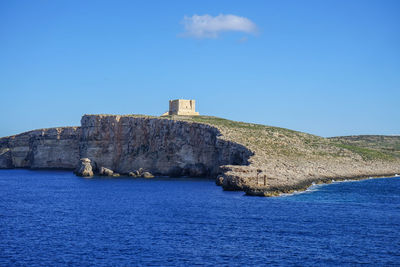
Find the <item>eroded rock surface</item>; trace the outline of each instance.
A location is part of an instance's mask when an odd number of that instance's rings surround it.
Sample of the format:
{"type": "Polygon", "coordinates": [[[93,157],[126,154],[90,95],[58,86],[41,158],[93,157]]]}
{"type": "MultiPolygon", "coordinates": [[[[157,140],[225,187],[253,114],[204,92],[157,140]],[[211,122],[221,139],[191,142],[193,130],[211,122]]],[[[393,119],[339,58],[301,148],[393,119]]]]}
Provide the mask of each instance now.
{"type": "Polygon", "coordinates": [[[41,168],[74,169],[77,165],[79,158],[79,151],[80,127],[58,127],[60,128],[55,128],[35,130],[20,134],[8,137],[0,138],[0,168],[29,168],[36,169],[41,168]]]}
{"type": "Polygon", "coordinates": [[[9,148],[5,148],[0,150],[0,168],[12,168],[13,166],[12,161],[11,150],[9,148]]]}
{"type": "Polygon", "coordinates": [[[241,190],[250,195],[271,196],[281,193],[304,189],[313,183],[328,182],[334,180],[393,175],[400,172],[400,138],[394,137],[367,136],[334,138],[329,139],[281,128],[233,121],[207,116],[164,117],[160,118],[131,115],[84,115],[81,121],[81,127],[66,127],[36,130],[0,139],[0,168],[57,168],[74,169],[77,165],[83,174],[90,175],[90,167],[92,172],[109,176],[128,175],[134,177],[150,177],[154,175],[216,177],[216,183],[226,190],[241,190]],[[87,158],[91,163],[79,161],[80,158],[87,158]]]}
{"type": "Polygon", "coordinates": [[[92,169],[91,160],[87,158],[83,158],[79,160],[81,161],[80,162],[78,167],[76,170],[75,174],[79,176],[86,177],[92,177],[94,174],[92,169]]]}
{"type": "Polygon", "coordinates": [[[155,175],[186,176],[215,176],[219,170],[219,166],[229,164],[247,164],[247,160],[253,153],[243,146],[236,143],[220,139],[218,129],[205,124],[165,119],[129,116],[105,115],[84,115],[81,121],[81,127],[80,156],[90,158],[95,166],[106,166],[114,171],[125,174],[141,168],[155,175]]]}
{"type": "Polygon", "coordinates": [[[103,167],[102,166],[99,170],[99,175],[108,176],[113,176],[114,174],[115,173],[111,170],[107,168],[103,167]]]}
{"type": "Polygon", "coordinates": [[[158,175],[183,176],[216,176],[220,165],[233,164],[245,165],[252,152],[242,145],[229,141],[221,139],[219,130],[214,127],[200,123],[166,119],[135,116],[101,115],[84,115],[81,121],[81,127],[66,127],[36,130],[9,137],[0,138],[0,168],[55,168],[74,169],[82,164],[81,158],[89,159],[93,172],[102,175],[113,176],[118,173],[140,177],[158,175]]]}
{"type": "Polygon", "coordinates": [[[150,172],[144,172],[142,175],[143,178],[148,178],[146,179],[153,178],[154,178],[154,174],[153,176],[150,172]]]}

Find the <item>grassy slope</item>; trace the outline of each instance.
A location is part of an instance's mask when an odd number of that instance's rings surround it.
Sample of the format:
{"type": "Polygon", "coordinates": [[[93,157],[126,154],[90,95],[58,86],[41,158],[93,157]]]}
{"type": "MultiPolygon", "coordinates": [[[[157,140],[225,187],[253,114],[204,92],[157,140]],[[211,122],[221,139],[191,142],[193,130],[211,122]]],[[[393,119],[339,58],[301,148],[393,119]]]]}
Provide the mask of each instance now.
{"type": "MultiPolygon", "coordinates": [[[[222,138],[236,142],[244,145],[256,152],[255,159],[263,160],[264,157],[280,157],[296,159],[303,158],[317,159],[326,157],[341,158],[346,158],[351,157],[364,160],[382,160],[387,161],[400,159],[400,136],[385,136],[371,135],[349,136],[326,138],[283,128],[242,122],[233,121],[221,118],[209,116],[166,116],[158,117],[138,114],[122,115],[127,116],[146,118],[154,118],[171,119],[209,124],[221,130],[222,138]]],[[[117,116],[109,114],[96,114],[96,116],[117,116]]]]}
{"type": "Polygon", "coordinates": [[[346,137],[324,138],[313,135],[282,128],[234,121],[215,117],[203,116],[194,116],[192,117],[179,117],[178,119],[209,124],[214,126],[220,129],[224,137],[245,145],[259,153],[291,158],[304,157],[312,159],[327,157],[339,158],[344,157],[353,157],[354,159],[371,160],[395,160],[400,158],[400,136],[360,136],[346,137]]]}
{"type": "Polygon", "coordinates": [[[283,128],[242,122],[233,121],[221,118],[209,116],[167,116],[157,117],[137,114],[125,115],[125,116],[155,118],[180,120],[208,124],[219,129],[222,135],[222,138],[242,144],[252,150],[255,154],[252,158],[252,162],[256,165],[268,163],[272,159],[280,158],[293,161],[306,160],[320,160],[341,159],[361,161],[395,161],[400,160],[400,136],[356,136],[325,138],[310,134],[300,132],[283,128]]]}
{"type": "Polygon", "coordinates": [[[400,136],[392,136],[370,135],[360,135],[358,136],[353,136],[333,137],[329,139],[337,145],[354,151],[359,151],[364,154],[366,158],[382,157],[385,158],[400,158],[400,136]]]}
{"type": "Polygon", "coordinates": [[[240,143],[255,153],[249,160],[250,166],[234,170],[227,175],[241,177],[243,185],[246,189],[246,193],[256,195],[275,195],[279,193],[305,189],[313,182],[328,182],[332,179],[338,180],[343,179],[350,179],[373,176],[385,176],[400,172],[399,137],[383,139],[378,142],[374,139],[359,137],[358,141],[343,137],[337,138],[326,138],[282,128],[227,120],[220,118],[205,116],[196,116],[192,117],[174,117],[173,119],[197,122],[212,125],[219,129],[222,134],[221,138],[240,143]],[[267,178],[266,184],[258,181],[258,174],[254,174],[254,170],[261,171],[267,178]]]}

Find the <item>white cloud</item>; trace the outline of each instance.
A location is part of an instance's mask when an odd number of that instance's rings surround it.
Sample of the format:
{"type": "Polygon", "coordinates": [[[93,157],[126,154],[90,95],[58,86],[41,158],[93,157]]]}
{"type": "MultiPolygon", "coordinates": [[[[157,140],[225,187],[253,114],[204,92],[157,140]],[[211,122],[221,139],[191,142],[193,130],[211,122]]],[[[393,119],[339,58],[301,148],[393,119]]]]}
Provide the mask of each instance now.
{"type": "Polygon", "coordinates": [[[185,32],[181,35],[186,37],[205,38],[217,38],[221,32],[235,31],[244,33],[255,34],[257,31],[257,27],[252,21],[247,18],[229,14],[227,15],[221,14],[214,17],[207,14],[205,15],[194,15],[190,17],[185,16],[183,21],[185,32]]]}

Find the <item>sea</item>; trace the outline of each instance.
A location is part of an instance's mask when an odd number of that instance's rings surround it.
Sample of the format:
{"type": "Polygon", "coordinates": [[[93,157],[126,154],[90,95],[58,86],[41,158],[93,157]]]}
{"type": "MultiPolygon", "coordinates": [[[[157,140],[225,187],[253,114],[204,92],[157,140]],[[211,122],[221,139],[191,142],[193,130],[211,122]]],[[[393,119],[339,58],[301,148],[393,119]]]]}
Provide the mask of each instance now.
{"type": "Polygon", "coordinates": [[[69,171],[0,170],[0,266],[400,266],[400,178],[384,178],[313,186],[304,192],[270,198],[246,196],[243,192],[228,192],[215,185],[213,180],[205,178],[169,178],[141,179],[124,177],[118,178],[95,177],[91,179],[77,177],[69,171]]]}

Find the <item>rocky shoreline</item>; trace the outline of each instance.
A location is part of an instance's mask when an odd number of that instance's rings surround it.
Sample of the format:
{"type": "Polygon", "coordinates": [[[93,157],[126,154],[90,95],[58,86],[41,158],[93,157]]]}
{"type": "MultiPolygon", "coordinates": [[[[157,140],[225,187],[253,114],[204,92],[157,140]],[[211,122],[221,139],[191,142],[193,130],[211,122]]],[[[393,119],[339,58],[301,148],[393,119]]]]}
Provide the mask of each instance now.
{"type": "Polygon", "coordinates": [[[253,196],[272,197],[276,196],[280,196],[283,194],[291,194],[297,192],[302,192],[308,190],[311,186],[321,184],[330,184],[334,182],[349,181],[359,181],[369,179],[389,178],[393,178],[397,177],[397,174],[383,174],[385,175],[380,174],[375,176],[368,176],[350,177],[344,178],[340,177],[335,179],[327,178],[318,179],[314,181],[313,180],[309,181],[304,181],[298,184],[290,186],[286,186],[279,188],[270,188],[266,190],[255,188],[245,188],[244,191],[246,195],[253,196]]]}
{"type": "Polygon", "coordinates": [[[333,180],[357,179],[380,176],[391,176],[400,172],[400,137],[340,137],[329,139],[281,128],[238,122],[208,116],[182,117],[177,116],[157,117],[134,115],[83,115],[80,127],[62,127],[36,130],[9,137],[0,138],[0,168],[63,169],[72,169],[77,175],[88,177],[99,175],[114,177],[121,175],[150,178],[158,175],[175,177],[179,176],[212,177],[216,178],[216,183],[226,190],[237,190],[253,196],[274,196],[295,191],[305,190],[314,183],[328,183],[333,180]]]}
{"type": "Polygon", "coordinates": [[[398,172],[382,172],[374,173],[370,172],[364,175],[353,175],[351,172],[346,175],[338,176],[335,175],[322,177],[306,177],[296,176],[296,178],[289,182],[285,182],[278,178],[273,179],[259,169],[253,171],[250,166],[244,168],[240,166],[223,166],[224,171],[216,180],[216,184],[227,191],[243,191],[246,195],[253,196],[264,196],[266,197],[279,196],[283,194],[291,194],[289,193],[304,191],[314,184],[329,184],[335,181],[342,181],[349,180],[354,181],[375,178],[379,178],[398,177],[398,172]],[[272,184],[272,180],[278,180],[280,184],[272,184]]]}
{"type": "MultiPolygon", "coordinates": [[[[122,175],[110,169],[105,167],[100,167],[97,171],[97,173],[94,172],[93,169],[91,160],[88,158],[81,158],[78,166],[74,171],[74,173],[78,176],[89,178],[91,178],[96,174],[100,176],[116,177],[120,177],[122,175]]],[[[149,172],[144,170],[141,168],[137,170],[134,170],[124,175],[127,176],[137,178],[144,178],[148,179],[156,177],[155,176],[149,172]]]]}

